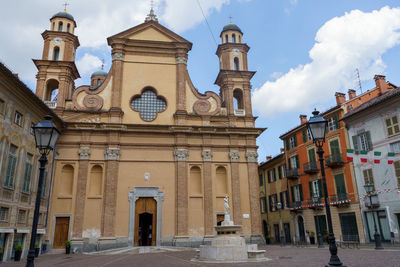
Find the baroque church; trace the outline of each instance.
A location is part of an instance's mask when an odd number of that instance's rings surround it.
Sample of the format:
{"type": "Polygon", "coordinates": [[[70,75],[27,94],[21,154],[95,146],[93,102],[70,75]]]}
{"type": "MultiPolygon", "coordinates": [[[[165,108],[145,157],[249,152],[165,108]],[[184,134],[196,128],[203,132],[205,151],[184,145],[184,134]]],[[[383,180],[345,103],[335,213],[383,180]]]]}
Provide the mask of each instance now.
{"type": "Polygon", "coordinates": [[[50,18],[50,28],[42,33],[44,44],[42,59],[35,59],[34,63],[38,69],[36,95],[46,103],[65,123],[57,145],[57,156],[55,160],[47,234],[50,247],[58,248],[64,247],[67,240],[71,240],[73,248],[79,251],[87,251],[128,246],[142,246],[151,245],[196,246],[207,243],[216,233],[214,227],[224,219],[224,197],[229,196],[232,220],[238,225],[242,225],[241,235],[253,243],[263,243],[259,203],[256,138],[266,129],[256,128],[251,103],[251,79],[255,72],[248,70],[247,54],[250,48],[243,40],[243,33],[239,27],[231,23],[225,26],[220,35],[221,41],[215,53],[218,57],[220,69],[215,81],[219,88],[219,94],[209,91],[201,94],[191,81],[187,68],[188,54],[192,46],[190,42],[160,24],[152,9],[143,23],[107,38],[108,44],[111,48],[112,65],[109,71],[100,70],[92,74],[90,85],[75,87],[74,82],[80,75],[75,63],[76,50],[79,46],[79,39],[74,33],[77,24],[73,16],[66,12],[59,12],[50,18]]]}

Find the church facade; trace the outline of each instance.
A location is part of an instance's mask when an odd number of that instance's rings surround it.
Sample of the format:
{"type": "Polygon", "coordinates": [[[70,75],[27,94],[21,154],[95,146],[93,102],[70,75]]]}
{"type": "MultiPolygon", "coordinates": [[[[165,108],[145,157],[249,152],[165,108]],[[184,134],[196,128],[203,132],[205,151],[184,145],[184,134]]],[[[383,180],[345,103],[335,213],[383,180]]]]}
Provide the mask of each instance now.
{"type": "Polygon", "coordinates": [[[106,39],[112,50],[112,65],[108,73],[103,70],[93,73],[90,85],[75,88],[74,80],[80,77],[75,62],[75,52],[79,45],[78,37],[74,35],[76,23],[72,16],[65,12],[56,13],[50,20],[50,29],[43,32],[44,46],[42,58],[34,61],[38,69],[36,94],[66,123],[58,142],[47,234],[50,246],[56,248],[64,247],[67,240],[71,240],[73,248],[83,251],[128,246],[163,245],[198,246],[216,234],[214,228],[224,218],[224,197],[229,196],[232,220],[238,225],[242,225],[242,235],[252,243],[262,243],[258,187],[257,152],[256,138],[265,129],[255,128],[255,118],[252,114],[250,81],[255,72],[248,71],[247,54],[249,48],[242,40],[243,32],[234,24],[227,24],[221,32],[221,42],[216,53],[219,59],[220,69],[215,82],[220,88],[219,94],[209,91],[201,93],[194,87],[187,70],[187,58],[192,46],[190,42],[161,25],[152,10],[143,23],[106,39]]]}

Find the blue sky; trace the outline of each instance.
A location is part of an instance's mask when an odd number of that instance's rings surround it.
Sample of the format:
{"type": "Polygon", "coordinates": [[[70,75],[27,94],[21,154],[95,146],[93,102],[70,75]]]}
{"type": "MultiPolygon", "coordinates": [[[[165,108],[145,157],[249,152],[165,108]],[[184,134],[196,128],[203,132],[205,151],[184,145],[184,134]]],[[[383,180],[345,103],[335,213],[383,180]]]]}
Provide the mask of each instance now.
{"type": "MultiPolygon", "coordinates": [[[[251,48],[248,59],[249,69],[257,72],[252,81],[254,98],[253,105],[255,115],[259,117],[255,126],[269,128],[258,138],[259,152],[259,161],[265,160],[265,156],[278,154],[282,143],[278,136],[299,124],[299,114],[310,114],[313,107],[323,110],[335,105],[334,91],[346,92],[350,88],[357,88],[355,69],[359,67],[363,91],[374,88],[373,74],[384,74],[393,84],[400,84],[399,68],[400,42],[400,10],[398,1],[382,0],[200,0],[215,39],[220,43],[219,35],[223,26],[229,23],[229,18],[243,30],[243,39],[251,48]]],[[[107,37],[141,23],[148,12],[150,1],[144,0],[99,1],[89,0],[83,2],[71,0],[68,9],[79,25],[76,32],[82,44],[77,53],[78,67],[82,77],[76,85],[89,84],[90,73],[98,69],[104,57],[105,69],[109,69],[111,60],[110,51],[106,44],[107,37]]],[[[49,27],[49,18],[55,13],[62,10],[62,1],[46,0],[32,0],[21,5],[20,1],[8,1],[0,11],[0,15],[9,27],[1,27],[0,59],[23,79],[34,90],[36,69],[30,59],[41,57],[43,42],[39,34],[49,27]]],[[[215,53],[217,47],[203,18],[196,0],[158,0],[154,6],[161,23],[193,43],[193,48],[189,55],[188,68],[193,82],[200,92],[211,90],[218,92],[218,88],[213,84],[218,73],[218,59],[215,53]]]]}

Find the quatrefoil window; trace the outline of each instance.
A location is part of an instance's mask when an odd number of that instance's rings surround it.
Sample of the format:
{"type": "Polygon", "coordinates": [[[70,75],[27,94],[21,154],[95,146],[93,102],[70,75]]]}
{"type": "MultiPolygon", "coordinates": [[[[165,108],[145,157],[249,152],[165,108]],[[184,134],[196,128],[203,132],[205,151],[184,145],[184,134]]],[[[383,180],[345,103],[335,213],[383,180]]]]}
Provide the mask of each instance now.
{"type": "Polygon", "coordinates": [[[131,101],[131,105],[132,109],[140,113],[141,118],[145,121],[153,121],[157,117],[157,113],[164,111],[166,108],[166,102],[162,96],[157,96],[156,92],[150,89],[143,90],[141,95],[137,95],[133,97],[131,101]]]}

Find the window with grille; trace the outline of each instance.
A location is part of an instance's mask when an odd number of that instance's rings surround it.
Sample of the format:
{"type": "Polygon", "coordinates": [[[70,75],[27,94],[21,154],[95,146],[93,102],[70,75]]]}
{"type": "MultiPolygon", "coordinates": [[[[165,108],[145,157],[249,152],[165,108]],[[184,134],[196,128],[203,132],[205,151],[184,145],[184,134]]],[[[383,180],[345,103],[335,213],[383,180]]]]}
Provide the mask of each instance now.
{"type": "Polygon", "coordinates": [[[140,96],[136,96],[132,99],[131,104],[132,109],[140,113],[141,118],[146,121],[152,121],[156,118],[157,114],[158,113],[164,111],[166,108],[166,101],[162,98],[158,96],[157,95],[154,91],[149,89],[144,91],[143,92],[140,96]]]}
{"type": "Polygon", "coordinates": [[[3,222],[8,220],[8,216],[9,208],[5,207],[0,207],[0,221],[4,221],[3,222]]]}
{"type": "Polygon", "coordinates": [[[328,126],[329,132],[335,131],[336,129],[336,122],[334,118],[335,117],[332,117],[328,119],[328,126]]]}
{"type": "Polygon", "coordinates": [[[372,141],[370,132],[368,131],[364,131],[358,134],[359,135],[352,136],[353,144],[355,152],[358,153],[361,151],[372,151],[373,149],[372,141]]]}
{"type": "Polygon", "coordinates": [[[400,142],[398,142],[390,144],[391,149],[391,153],[392,152],[396,154],[400,153],[400,142]]]}
{"type": "Polygon", "coordinates": [[[16,166],[17,158],[17,147],[13,145],[11,145],[10,150],[8,157],[8,159],[6,171],[6,175],[4,185],[7,189],[8,188],[12,189],[14,180],[16,166]]]}
{"type": "Polygon", "coordinates": [[[26,223],[26,210],[19,210],[18,213],[18,223],[22,224],[25,223],[26,223]]]}
{"type": "Polygon", "coordinates": [[[398,188],[400,188],[400,161],[395,161],[394,164],[395,172],[395,176],[396,174],[397,180],[398,188]]]}
{"type": "Polygon", "coordinates": [[[292,149],[296,147],[296,136],[295,135],[291,137],[290,136],[289,141],[290,145],[290,149],[292,149]]]}
{"type": "Polygon", "coordinates": [[[14,119],[14,123],[20,126],[22,126],[22,118],[23,118],[22,114],[17,111],[15,113],[14,119]]]}
{"type": "Polygon", "coordinates": [[[28,154],[27,153],[27,157],[25,165],[25,170],[23,184],[22,188],[22,192],[27,193],[29,193],[31,177],[32,167],[32,155],[28,154]]]}
{"type": "Polygon", "coordinates": [[[363,170],[364,181],[366,185],[367,183],[368,185],[368,183],[373,185],[373,191],[375,191],[375,188],[374,181],[372,167],[371,169],[367,169],[363,170]]]}
{"type": "Polygon", "coordinates": [[[394,116],[390,118],[387,118],[385,122],[386,122],[386,127],[388,136],[392,136],[400,133],[400,128],[397,116],[394,116]]]}

